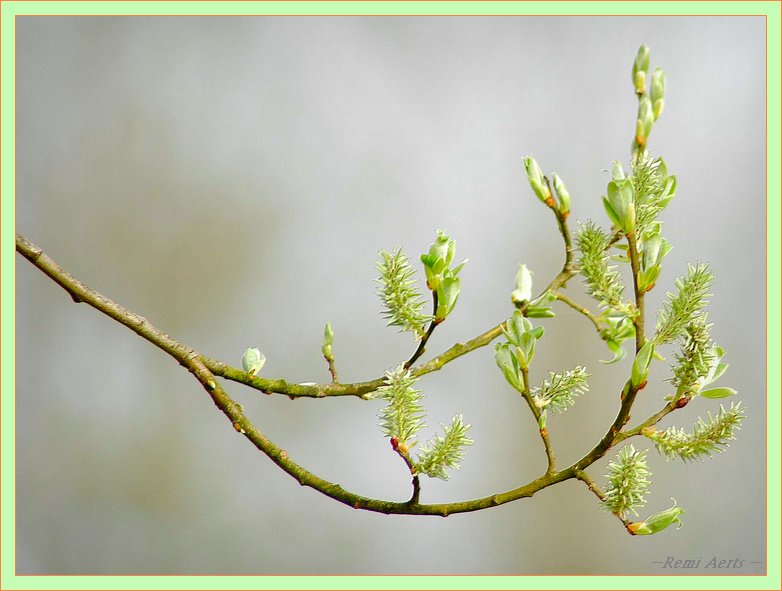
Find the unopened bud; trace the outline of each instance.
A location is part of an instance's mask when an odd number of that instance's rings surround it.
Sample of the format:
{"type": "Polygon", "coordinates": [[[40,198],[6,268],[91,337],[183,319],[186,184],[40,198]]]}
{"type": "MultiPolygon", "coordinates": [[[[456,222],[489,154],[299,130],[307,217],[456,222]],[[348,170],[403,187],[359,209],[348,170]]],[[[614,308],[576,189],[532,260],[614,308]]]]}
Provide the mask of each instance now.
{"type": "Polygon", "coordinates": [[[252,375],[256,374],[264,365],[266,361],[265,356],[256,348],[247,348],[242,357],[242,368],[248,373],[252,375]]]}
{"type": "Polygon", "coordinates": [[[664,71],[659,68],[656,68],[653,73],[650,88],[650,95],[653,111],[654,120],[657,120],[662,112],[664,105],[666,78],[664,71]]]}
{"type": "Polygon", "coordinates": [[[515,304],[520,304],[531,299],[532,287],[532,278],[531,273],[524,264],[520,264],[515,280],[515,288],[511,295],[512,302],[515,304]]]}
{"type": "Polygon", "coordinates": [[[559,209],[560,213],[563,217],[567,217],[570,211],[571,203],[571,197],[564,183],[558,175],[554,172],[553,177],[553,183],[559,202],[559,209]]]}
{"type": "Polygon", "coordinates": [[[653,123],[655,118],[653,112],[651,101],[648,96],[644,95],[639,101],[638,114],[636,126],[636,142],[641,146],[645,145],[648,138],[651,132],[653,123]]]}
{"type": "Polygon", "coordinates": [[[333,343],[333,332],[330,323],[326,323],[324,330],[324,335],[321,349],[324,356],[327,360],[333,359],[332,345],[333,343]]]}
{"type": "Polygon", "coordinates": [[[646,76],[649,66],[649,47],[645,45],[641,45],[634,60],[632,72],[632,78],[636,93],[641,94],[645,92],[646,80],[646,76]]]}
{"type": "Polygon", "coordinates": [[[524,163],[530,185],[536,195],[541,201],[550,206],[552,205],[552,195],[546,184],[544,176],[537,162],[531,157],[524,157],[524,163]]]}
{"type": "Polygon", "coordinates": [[[654,349],[654,344],[652,340],[648,340],[641,348],[638,352],[634,360],[631,373],[631,382],[633,387],[637,390],[639,389],[641,384],[645,381],[648,374],[651,360],[654,349]]]}

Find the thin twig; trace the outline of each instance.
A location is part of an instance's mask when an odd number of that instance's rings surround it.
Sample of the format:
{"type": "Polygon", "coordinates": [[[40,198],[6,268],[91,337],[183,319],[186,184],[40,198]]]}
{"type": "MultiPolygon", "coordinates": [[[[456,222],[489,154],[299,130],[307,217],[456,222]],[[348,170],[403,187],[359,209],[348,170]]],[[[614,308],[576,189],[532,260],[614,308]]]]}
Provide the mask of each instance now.
{"type": "Polygon", "coordinates": [[[586,308],[580,305],[561,292],[556,291],[552,293],[557,300],[562,302],[586,317],[592,323],[599,334],[602,332],[602,328],[598,319],[595,315],[586,308]]]}
{"type": "Polygon", "coordinates": [[[546,474],[549,475],[555,472],[556,459],[547,429],[539,426],[541,411],[537,406],[532,398],[529,383],[529,369],[522,366],[521,370],[523,378],[523,389],[521,393],[529,408],[535,420],[538,427],[539,434],[543,443],[547,459],[547,465],[546,474]]]}
{"type": "Polygon", "coordinates": [[[404,365],[404,369],[409,369],[415,362],[425,351],[425,346],[435,329],[441,321],[438,321],[436,316],[438,305],[438,296],[436,290],[432,290],[433,309],[432,314],[432,319],[427,330],[420,340],[419,344],[416,350],[409,360],[404,365]]]}
{"type": "Polygon", "coordinates": [[[425,505],[418,503],[417,495],[420,490],[414,481],[413,497],[404,503],[369,498],[347,491],[338,484],[327,481],[302,467],[289,458],[287,452],[276,445],[261,432],[244,414],[241,406],[232,399],[217,381],[205,360],[197,351],[180,343],[155,327],[144,318],[90,288],[64,270],[39,248],[17,232],[15,249],[59,285],[78,303],[84,302],[135,332],[171,356],[190,371],[202,385],[220,411],[227,417],[236,431],[244,436],[260,451],[303,486],[308,486],[331,498],[354,508],[389,514],[432,515],[446,516],[455,513],[475,511],[500,505],[531,496],[539,490],[573,477],[569,472],[546,474],[526,484],[503,493],[466,501],[425,505]]]}

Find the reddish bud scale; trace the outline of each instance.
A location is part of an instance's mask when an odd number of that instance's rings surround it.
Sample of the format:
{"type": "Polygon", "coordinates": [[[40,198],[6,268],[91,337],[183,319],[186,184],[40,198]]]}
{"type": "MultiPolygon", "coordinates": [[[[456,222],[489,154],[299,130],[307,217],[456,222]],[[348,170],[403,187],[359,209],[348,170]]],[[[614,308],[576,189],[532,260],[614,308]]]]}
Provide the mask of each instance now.
{"type": "Polygon", "coordinates": [[[394,451],[397,451],[399,446],[399,442],[397,437],[393,436],[390,440],[391,446],[394,451]]]}
{"type": "Polygon", "coordinates": [[[687,405],[690,399],[686,396],[684,396],[676,401],[675,404],[675,408],[679,409],[687,405]]]}

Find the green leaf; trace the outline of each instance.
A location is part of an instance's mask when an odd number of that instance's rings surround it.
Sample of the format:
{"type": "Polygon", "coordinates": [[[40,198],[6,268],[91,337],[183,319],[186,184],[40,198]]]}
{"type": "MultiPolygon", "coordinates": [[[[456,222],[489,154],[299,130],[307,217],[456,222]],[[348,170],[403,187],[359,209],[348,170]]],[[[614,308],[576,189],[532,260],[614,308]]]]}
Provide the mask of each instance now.
{"type": "Polygon", "coordinates": [[[701,390],[698,395],[705,398],[714,399],[724,398],[732,396],[738,392],[736,390],[728,387],[718,387],[706,390],[701,390]]]}
{"type": "Polygon", "coordinates": [[[525,311],[526,316],[530,318],[550,318],[555,317],[555,313],[553,311],[550,307],[527,307],[525,311]]]}
{"type": "Polygon", "coordinates": [[[440,321],[444,320],[454,308],[460,292],[460,279],[456,277],[447,276],[442,279],[437,289],[438,299],[438,305],[436,313],[436,319],[440,321]]]}
{"type": "Polygon", "coordinates": [[[678,524],[677,529],[682,526],[679,516],[685,512],[682,508],[676,506],[676,500],[671,508],[655,514],[643,521],[628,524],[627,528],[633,535],[652,535],[662,531],[674,523],[678,524]]]}
{"type": "Polygon", "coordinates": [[[602,200],[607,216],[614,226],[621,228],[622,226],[621,218],[607,199],[603,196],[602,200]]]}
{"type": "Polygon", "coordinates": [[[535,347],[537,339],[531,332],[526,332],[522,335],[520,344],[518,348],[523,353],[523,357],[520,361],[522,367],[528,367],[534,357],[535,347]]]}
{"type": "Polygon", "coordinates": [[[612,364],[623,359],[626,355],[626,351],[621,345],[621,344],[615,341],[607,340],[606,343],[609,349],[614,353],[614,357],[610,360],[606,361],[600,360],[602,364],[612,364]]]}
{"type": "Polygon", "coordinates": [[[634,388],[638,388],[646,379],[648,373],[651,360],[654,349],[654,342],[648,339],[638,352],[633,363],[631,375],[631,382],[634,388]]]}
{"type": "Polygon", "coordinates": [[[519,392],[523,392],[524,389],[518,361],[509,343],[497,343],[495,346],[495,360],[509,384],[519,392]]]}

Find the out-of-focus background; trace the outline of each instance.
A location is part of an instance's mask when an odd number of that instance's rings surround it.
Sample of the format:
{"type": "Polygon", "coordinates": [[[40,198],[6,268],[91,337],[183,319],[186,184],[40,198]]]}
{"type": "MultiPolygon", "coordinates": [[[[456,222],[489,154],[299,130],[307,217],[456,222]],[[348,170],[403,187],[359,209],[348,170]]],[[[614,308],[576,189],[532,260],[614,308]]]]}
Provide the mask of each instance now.
{"type": "MultiPolygon", "coordinates": [[[[678,192],[664,216],[665,234],[674,246],[649,304],[656,306],[689,262],[709,261],[717,276],[708,319],[731,367],[721,382],[738,389],[749,410],[743,429],[728,452],[687,466],[649,451],[654,483],[642,516],[669,507],[672,497],[687,510],[681,530],[632,539],[579,482],[564,483],[524,500],[482,512],[441,518],[386,516],[352,510],[294,482],[234,431],[186,371],[133,333],[69,297],[25,260],[17,258],[17,569],[19,573],[541,573],[671,573],[655,561],[741,559],[735,574],[765,573],[765,24],[762,18],[455,17],[451,18],[254,18],[27,17],[17,19],[17,228],[80,279],[204,354],[238,365],[244,348],[257,345],[269,359],[262,374],[294,381],[329,381],[319,344],[326,320],[334,326],[337,367],[342,381],[372,380],[411,355],[415,342],[383,324],[374,282],[377,251],[400,245],[416,260],[442,227],[457,241],[457,258],[468,257],[459,305],[430,341],[428,357],[493,326],[513,312],[509,297],[518,263],[529,265],[540,288],[561,268],[562,246],[552,217],[530,192],[520,158],[530,154],[565,180],[573,197],[573,219],[605,219],[600,201],[612,159],[628,160],[636,109],[629,70],[639,44],[651,45],[652,65],[668,72],[667,108],[651,134],[650,146],[679,178],[678,192]]],[[[462,411],[476,443],[449,482],[423,480],[422,502],[464,500],[514,488],[542,472],[545,457],[526,406],[504,381],[488,346],[421,380],[432,427],[462,411]]],[[[409,496],[409,475],[376,426],[380,402],[354,399],[291,400],[228,383],[227,388],[261,429],[305,467],[362,495],[402,500],[409,496]]],[[[574,461],[593,445],[613,419],[630,363],[602,365],[609,353],[586,320],[562,306],[539,345],[532,380],[583,363],[592,374],[590,391],[567,413],[549,418],[549,428],[562,466],[574,461]]],[[[634,423],[662,406],[669,363],[660,363],[633,414],[634,423]]],[[[717,401],[697,400],[662,423],[686,426],[720,406],[717,401]]],[[[589,471],[602,484],[607,457],[589,471]]],[[[568,292],[588,305],[575,279],[568,292]]]]}

